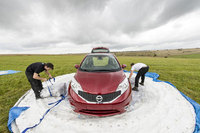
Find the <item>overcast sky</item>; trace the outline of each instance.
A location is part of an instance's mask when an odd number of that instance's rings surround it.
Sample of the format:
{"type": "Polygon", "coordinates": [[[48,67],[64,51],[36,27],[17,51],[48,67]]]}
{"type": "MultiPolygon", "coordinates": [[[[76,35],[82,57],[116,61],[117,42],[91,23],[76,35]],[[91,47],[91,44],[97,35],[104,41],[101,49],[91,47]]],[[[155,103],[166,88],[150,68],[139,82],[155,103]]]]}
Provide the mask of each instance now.
{"type": "Polygon", "coordinates": [[[111,51],[125,51],[148,50],[162,49],[185,48],[200,48],[200,0],[0,0],[0,54],[61,54],[70,53],[89,52],[93,47],[100,46],[104,46],[110,48],[111,51]]]}

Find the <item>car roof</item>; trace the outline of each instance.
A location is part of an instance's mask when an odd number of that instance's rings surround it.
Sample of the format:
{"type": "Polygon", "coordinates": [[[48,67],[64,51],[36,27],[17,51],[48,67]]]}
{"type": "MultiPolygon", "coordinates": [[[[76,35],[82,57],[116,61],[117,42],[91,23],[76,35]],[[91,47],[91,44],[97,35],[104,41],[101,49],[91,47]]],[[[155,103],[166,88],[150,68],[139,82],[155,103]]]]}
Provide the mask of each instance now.
{"type": "Polygon", "coordinates": [[[91,53],[110,53],[110,50],[108,48],[104,47],[96,47],[92,49],[91,53]],[[95,50],[107,50],[103,52],[101,51],[102,52],[98,51],[100,52],[95,52],[95,50]]]}
{"type": "Polygon", "coordinates": [[[88,53],[90,54],[86,54],[89,55],[115,55],[112,53],[88,53]]]}

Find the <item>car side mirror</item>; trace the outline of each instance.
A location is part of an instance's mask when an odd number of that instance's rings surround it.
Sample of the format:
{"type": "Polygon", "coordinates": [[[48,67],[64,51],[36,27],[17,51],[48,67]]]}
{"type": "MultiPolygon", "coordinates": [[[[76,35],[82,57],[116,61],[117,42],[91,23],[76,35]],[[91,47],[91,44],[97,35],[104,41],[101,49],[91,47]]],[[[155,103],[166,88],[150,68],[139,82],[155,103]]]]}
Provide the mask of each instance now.
{"type": "Polygon", "coordinates": [[[77,63],[74,67],[77,69],[80,67],[77,63]]]}
{"type": "Polygon", "coordinates": [[[123,69],[126,68],[127,65],[126,64],[122,64],[122,67],[123,69]]]}

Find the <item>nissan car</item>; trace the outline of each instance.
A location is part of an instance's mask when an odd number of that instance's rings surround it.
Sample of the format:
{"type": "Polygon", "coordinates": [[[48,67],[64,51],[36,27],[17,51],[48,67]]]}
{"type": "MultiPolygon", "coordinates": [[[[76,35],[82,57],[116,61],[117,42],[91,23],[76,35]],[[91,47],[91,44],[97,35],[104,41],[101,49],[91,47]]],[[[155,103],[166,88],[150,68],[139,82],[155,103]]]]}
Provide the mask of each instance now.
{"type": "Polygon", "coordinates": [[[125,112],[128,107],[130,102],[132,98],[131,91],[131,86],[123,71],[126,65],[121,65],[114,54],[106,52],[105,53],[99,52],[95,52],[93,53],[87,54],[80,64],[81,65],[74,65],[77,71],[75,75],[72,79],[69,85],[68,94],[68,98],[72,107],[75,112],[87,115],[100,116],[107,116],[119,114],[125,112]]]}

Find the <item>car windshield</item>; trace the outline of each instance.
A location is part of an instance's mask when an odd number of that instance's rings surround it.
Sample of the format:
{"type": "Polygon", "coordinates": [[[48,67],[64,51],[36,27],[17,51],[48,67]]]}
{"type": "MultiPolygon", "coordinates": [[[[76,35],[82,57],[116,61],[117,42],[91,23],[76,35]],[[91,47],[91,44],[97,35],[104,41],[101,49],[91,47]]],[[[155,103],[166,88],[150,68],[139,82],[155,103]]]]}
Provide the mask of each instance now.
{"type": "Polygon", "coordinates": [[[121,70],[121,68],[118,62],[114,56],[112,55],[88,55],[84,60],[81,65],[80,68],[81,71],[97,72],[104,71],[112,71],[112,72],[121,70]]]}

